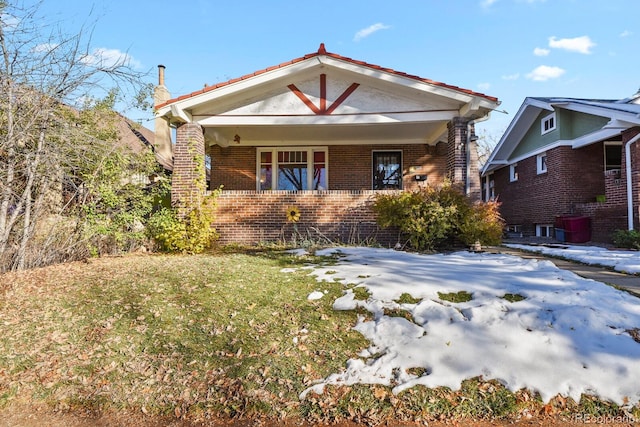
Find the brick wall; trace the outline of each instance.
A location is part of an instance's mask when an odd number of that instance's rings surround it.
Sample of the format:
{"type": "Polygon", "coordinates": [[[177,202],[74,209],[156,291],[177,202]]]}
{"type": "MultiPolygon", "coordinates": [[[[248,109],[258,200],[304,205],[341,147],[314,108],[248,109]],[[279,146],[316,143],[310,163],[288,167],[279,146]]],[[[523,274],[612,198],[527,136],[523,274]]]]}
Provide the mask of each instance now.
{"type": "MultiPolygon", "coordinates": [[[[329,188],[333,190],[370,190],[372,186],[372,151],[391,151],[402,150],[403,173],[403,188],[407,190],[418,189],[419,183],[414,180],[415,175],[428,175],[428,183],[435,185],[443,181],[446,169],[446,144],[441,143],[436,146],[431,146],[424,144],[384,145],[360,145],[328,146],[328,174],[329,188]]],[[[212,146],[209,152],[211,156],[211,188],[216,188],[223,184],[225,190],[256,190],[256,147],[231,146],[224,149],[218,146],[212,146]]]]}
{"type": "MultiPolygon", "coordinates": [[[[637,141],[630,146],[632,173],[633,188],[632,192],[634,225],[634,229],[638,230],[640,227],[640,222],[638,217],[640,206],[640,141],[637,141]]],[[[623,147],[634,137],[640,133],[640,127],[636,127],[627,130],[622,133],[622,137],[623,147]]],[[[626,179],[626,161],[623,150],[623,179],[626,179]]]]}
{"type": "Polygon", "coordinates": [[[518,162],[517,169],[519,177],[517,181],[510,182],[508,165],[494,172],[496,195],[501,203],[501,212],[508,225],[522,225],[524,235],[535,235],[535,224],[553,224],[556,216],[576,213],[576,205],[594,202],[597,195],[605,194],[605,181],[603,177],[603,145],[600,143],[577,149],[563,146],[547,151],[547,173],[537,174],[536,155],[518,162]]]}
{"type": "Polygon", "coordinates": [[[320,241],[326,239],[345,243],[356,244],[374,240],[382,244],[392,246],[400,240],[396,230],[382,230],[377,226],[372,206],[376,194],[387,194],[395,192],[366,190],[358,191],[337,191],[270,191],[266,192],[244,191],[223,191],[217,200],[216,222],[213,224],[219,234],[221,243],[235,243],[253,244],[264,242],[282,241],[291,242],[293,238],[320,241]],[[286,219],[287,207],[296,206],[301,212],[300,220],[295,225],[286,219]]]}

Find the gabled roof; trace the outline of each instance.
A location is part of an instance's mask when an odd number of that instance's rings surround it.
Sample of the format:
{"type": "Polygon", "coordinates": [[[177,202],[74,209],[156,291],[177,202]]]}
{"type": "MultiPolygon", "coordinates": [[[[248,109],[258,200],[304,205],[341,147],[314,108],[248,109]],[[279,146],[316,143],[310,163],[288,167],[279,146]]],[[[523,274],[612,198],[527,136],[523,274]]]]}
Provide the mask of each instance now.
{"type": "Polygon", "coordinates": [[[155,149],[154,142],[155,136],[154,132],[139,124],[119,114],[119,119],[117,124],[119,139],[119,143],[127,147],[137,154],[145,150],[151,150],[154,154],[155,159],[160,166],[167,171],[172,171],[173,167],[172,159],[165,158],[155,149]]]}
{"type": "Polygon", "coordinates": [[[247,80],[265,73],[288,67],[295,64],[317,57],[324,56],[346,62],[355,65],[371,69],[377,71],[383,72],[429,84],[456,91],[477,97],[481,97],[493,102],[499,102],[497,98],[466,89],[402,72],[346,57],[333,53],[327,52],[323,43],[321,43],[318,51],[270,67],[223,82],[171,99],[154,107],[158,110],[182,100],[189,99],[242,81],[247,80]]]}
{"type": "Polygon", "coordinates": [[[168,100],[156,106],[156,115],[174,124],[197,122],[204,128],[206,143],[226,146],[240,137],[244,144],[256,146],[298,141],[307,144],[329,141],[333,144],[347,144],[356,141],[378,141],[393,140],[397,143],[419,143],[434,144],[446,138],[447,123],[455,117],[463,117],[472,120],[485,119],[500,103],[497,98],[469,90],[330,53],[321,44],[318,51],[256,72],[168,100]]]}
{"type": "MultiPolygon", "coordinates": [[[[604,140],[617,135],[623,130],[635,126],[640,126],[640,92],[631,97],[619,100],[611,99],[594,99],[551,97],[526,97],[523,103],[488,159],[482,170],[483,175],[508,164],[513,161],[511,155],[539,116],[542,111],[546,110],[550,113],[558,109],[564,109],[584,113],[609,119],[608,123],[600,129],[570,141],[556,141],[555,144],[562,144],[577,148],[604,140]]],[[[538,152],[530,152],[523,156],[528,157],[538,152]]]]}

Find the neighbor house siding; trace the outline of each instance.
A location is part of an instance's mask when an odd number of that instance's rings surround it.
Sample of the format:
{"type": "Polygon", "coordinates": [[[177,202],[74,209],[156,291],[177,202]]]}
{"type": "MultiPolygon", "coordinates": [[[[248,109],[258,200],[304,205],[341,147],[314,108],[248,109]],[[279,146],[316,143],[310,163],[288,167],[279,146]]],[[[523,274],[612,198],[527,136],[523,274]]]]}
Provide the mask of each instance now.
{"type": "Polygon", "coordinates": [[[610,119],[579,112],[560,109],[558,112],[558,121],[560,128],[560,139],[565,140],[572,140],[601,129],[607,124],[610,119]]]}
{"type": "Polygon", "coordinates": [[[553,112],[544,110],[537,117],[510,157],[511,158],[516,158],[538,150],[544,147],[552,144],[560,139],[559,136],[560,121],[558,115],[556,115],[556,129],[541,136],[541,120],[553,112]]]}
{"type": "Polygon", "coordinates": [[[596,195],[605,193],[603,174],[603,144],[599,143],[575,150],[565,146],[558,147],[547,151],[547,173],[537,174],[536,155],[518,162],[518,180],[514,182],[509,181],[509,167],[501,168],[494,173],[496,194],[501,204],[500,210],[507,224],[523,226],[523,233],[530,235],[535,234],[535,224],[553,224],[556,216],[574,213],[576,204],[594,201],[596,195]]]}
{"type": "MultiPolygon", "coordinates": [[[[427,183],[434,185],[442,183],[445,177],[447,164],[446,149],[446,143],[441,143],[436,146],[431,146],[423,144],[383,145],[337,145],[328,147],[328,185],[330,190],[372,190],[372,152],[377,151],[401,151],[403,167],[403,190],[416,190],[419,185],[415,179],[415,175],[427,175],[427,183]]],[[[215,189],[222,185],[224,190],[235,190],[256,191],[256,172],[257,166],[256,147],[231,147],[222,148],[216,145],[211,147],[209,151],[211,159],[211,188],[215,189]]]]}

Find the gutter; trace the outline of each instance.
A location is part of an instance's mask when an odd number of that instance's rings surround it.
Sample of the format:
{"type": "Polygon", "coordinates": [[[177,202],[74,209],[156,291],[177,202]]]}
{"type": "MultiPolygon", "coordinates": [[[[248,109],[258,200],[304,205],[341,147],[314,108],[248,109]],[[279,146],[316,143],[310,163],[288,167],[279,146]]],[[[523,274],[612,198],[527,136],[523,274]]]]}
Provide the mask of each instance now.
{"type": "Polygon", "coordinates": [[[631,155],[631,145],[639,140],[640,140],[640,134],[637,134],[630,140],[626,143],[625,148],[626,173],[627,193],[627,204],[628,226],[628,230],[634,230],[633,211],[633,191],[632,178],[631,155]]]}

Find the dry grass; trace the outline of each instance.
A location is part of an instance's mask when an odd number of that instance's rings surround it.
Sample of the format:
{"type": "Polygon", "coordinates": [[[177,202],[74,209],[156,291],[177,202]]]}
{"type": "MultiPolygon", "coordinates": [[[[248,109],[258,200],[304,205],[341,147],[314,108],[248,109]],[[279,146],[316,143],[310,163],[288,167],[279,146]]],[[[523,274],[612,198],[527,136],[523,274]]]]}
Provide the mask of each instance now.
{"type": "Polygon", "coordinates": [[[460,390],[415,388],[396,396],[385,386],[328,387],[323,395],[312,394],[303,402],[298,394],[318,380],[343,369],[347,361],[369,345],[353,328],[358,313],[333,311],[332,304],[345,288],[335,281],[319,283],[304,270],[285,273],[283,267],[300,267],[309,262],[330,264],[336,260],[315,257],[303,258],[276,251],[205,254],[196,256],[138,255],[104,258],[0,275],[0,408],[15,403],[47,404],[54,408],[108,411],[122,409],[195,420],[220,415],[234,417],[304,418],[315,423],[348,419],[373,424],[389,420],[416,420],[464,418],[518,418],[583,411],[594,414],[618,414],[619,407],[589,398],[580,404],[560,398],[545,406],[530,392],[511,393],[497,383],[476,378],[466,381],[460,390]],[[316,289],[327,293],[322,299],[311,301],[306,297],[316,289]]]}

